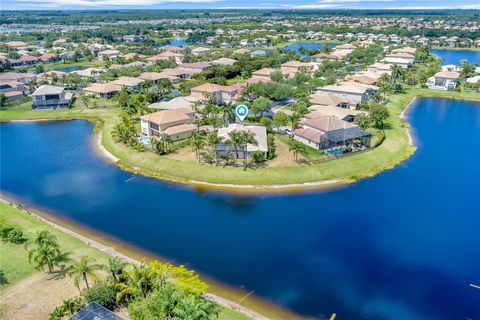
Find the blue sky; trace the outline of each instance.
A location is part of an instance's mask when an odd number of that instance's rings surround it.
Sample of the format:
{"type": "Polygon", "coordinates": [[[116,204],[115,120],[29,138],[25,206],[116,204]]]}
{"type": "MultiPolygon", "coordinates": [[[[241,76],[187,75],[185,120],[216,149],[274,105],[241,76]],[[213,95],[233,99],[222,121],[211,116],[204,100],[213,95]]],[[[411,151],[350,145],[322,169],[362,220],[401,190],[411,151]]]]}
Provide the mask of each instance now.
{"type": "Polygon", "coordinates": [[[27,10],[42,9],[46,10],[71,9],[149,9],[156,8],[160,9],[171,8],[193,9],[200,8],[267,8],[290,9],[404,9],[441,9],[445,8],[460,9],[480,9],[480,2],[468,0],[393,0],[240,0],[153,0],[0,0],[0,10],[27,10]]]}

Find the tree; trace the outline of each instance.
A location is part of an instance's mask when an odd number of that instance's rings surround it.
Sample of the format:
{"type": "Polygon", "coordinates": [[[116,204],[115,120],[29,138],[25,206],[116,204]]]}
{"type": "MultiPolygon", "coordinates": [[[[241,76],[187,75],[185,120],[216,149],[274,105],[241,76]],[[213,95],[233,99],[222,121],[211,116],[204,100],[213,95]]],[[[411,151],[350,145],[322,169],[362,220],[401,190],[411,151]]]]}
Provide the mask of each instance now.
{"type": "Polygon", "coordinates": [[[109,257],[108,262],[104,267],[104,270],[110,274],[116,283],[119,279],[119,275],[122,273],[125,266],[125,263],[117,257],[109,257]]]}
{"type": "Polygon", "coordinates": [[[121,122],[115,125],[111,133],[113,138],[117,142],[121,142],[128,145],[132,145],[136,142],[135,139],[136,130],[132,120],[128,114],[122,112],[121,118],[121,122]]]}
{"type": "Polygon", "coordinates": [[[155,138],[153,142],[152,140],[152,145],[154,149],[158,154],[162,155],[168,153],[170,147],[173,142],[172,137],[165,133],[161,133],[157,140],[155,138]]]}
{"type": "Polygon", "coordinates": [[[0,107],[4,107],[5,104],[7,99],[5,95],[2,93],[0,93],[0,107]]]}
{"type": "Polygon", "coordinates": [[[300,115],[296,114],[298,113],[294,113],[290,115],[289,114],[288,119],[289,120],[292,130],[292,134],[295,129],[296,126],[298,126],[300,118],[300,115]]]}
{"type": "Polygon", "coordinates": [[[244,170],[246,170],[248,162],[248,155],[247,157],[248,151],[248,145],[251,145],[258,146],[258,142],[255,137],[255,135],[251,132],[246,130],[240,132],[240,142],[242,146],[243,150],[244,158],[244,170]]]}
{"type": "Polygon", "coordinates": [[[104,267],[102,265],[94,263],[95,260],[90,260],[90,256],[82,256],[79,261],[74,263],[69,267],[69,271],[68,273],[69,277],[73,278],[74,284],[80,291],[80,287],[79,285],[80,279],[83,279],[88,290],[90,288],[88,280],[89,278],[92,282],[97,283],[98,281],[98,277],[96,271],[100,270],[104,267]]]}
{"type": "Polygon", "coordinates": [[[242,136],[240,131],[236,130],[233,130],[228,133],[228,138],[229,136],[227,143],[231,145],[234,151],[234,159],[235,165],[238,158],[238,146],[241,144],[242,140],[242,136]]]}
{"type": "Polygon", "coordinates": [[[256,99],[255,99],[251,105],[251,110],[254,114],[255,118],[257,118],[257,114],[260,113],[261,117],[265,111],[266,112],[270,109],[271,103],[272,103],[270,99],[264,97],[260,97],[256,99]]]}
{"type": "Polygon", "coordinates": [[[130,299],[140,298],[144,299],[147,295],[147,294],[153,290],[155,282],[154,275],[151,269],[144,263],[138,266],[129,263],[122,274],[123,281],[115,285],[118,292],[116,298],[117,302],[118,302],[125,298],[130,299]]]}
{"type": "Polygon", "coordinates": [[[208,144],[211,146],[213,151],[214,151],[215,157],[215,166],[219,165],[218,164],[218,154],[217,145],[223,142],[223,138],[218,136],[218,133],[216,132],[212,132],[208,134],[206,139],[207,139],[208,144]]]}
{"type": "Polygon", "coordinates": [[[286,126],[288,122],[288,115],[283,112],[279,111],[281,112],[276,112],[273,116],[273,123],[274,123],[276,127],[286,126]]]}
{"type": "Polygon", "coordinates": [[[196,153],[196,157],[200,163],[200,155],[199,151],[204,147],[205,143],[205,136],[200,133],[196,132],[194,132],[191,137],[191,144],[193,148],[194,148],[196,153]]]}
{"type": "Polygon", "coordinates": [[[298,154],[300,153],[305,154],[306,152],[306,146],[302,143],[296,140],[292,139],[289,144],[289,151],[292,152],[293,152],[296,163],[298,160],[298,154]]]}
{"type": "Polygon", "coordinates": [[[388,109],[384,106],[380,105],[374,105],[370,107],[370,117],[373,122],[377,128],[381,127],[383,132],[384,130],[384,121],[389,118],[389,113],[388,109]]]}
{"type": "Polygon", "coordinates": [[[231,103],[229,103],[223,107],[223,118],[230,123],[235,122],[236,117],[235,110],[235,105],[231,103]]]}
{"type": "Polygon", "coordinates": [[[391,71],[391,75],[390,79],[391,83],[395,83],[399,78],[404,78],[405,74],[405,73],[404,69],[401,66],[394,64],[391,71]]]}
{"type": "Polygon", "coordinates": [[[132,320],[157,319],[166,319],[205,320],[216,319],[220,310],[218,305],[198,295],[183,292],[179,290],[172,284],[168,284],[154,291],[145,299],[135,301],[129,304],[128,309],[129,315],[132,320]]]}
{"type": "Polygon", "coordinates": [[[355,118],[355,124],[356,124],[363,130],[365,130],[369,128],[371,124],[371,120],[369,116],[362,113],[362,114],[357,115],[355,118]]]}
{"type": "Polygon", "coordinates": [[[29,262],[34,264],[34,267],[38,270],[44,270],[46,265],[48,269],[49,274],[53,271],[53,267],[59,264],[60,251],[60,247],[57,241],[56,236],[45,230],[43,231],[37,231],[35,238],[33,240],[34,247],[28,251],[28,258],[29,262]]]}

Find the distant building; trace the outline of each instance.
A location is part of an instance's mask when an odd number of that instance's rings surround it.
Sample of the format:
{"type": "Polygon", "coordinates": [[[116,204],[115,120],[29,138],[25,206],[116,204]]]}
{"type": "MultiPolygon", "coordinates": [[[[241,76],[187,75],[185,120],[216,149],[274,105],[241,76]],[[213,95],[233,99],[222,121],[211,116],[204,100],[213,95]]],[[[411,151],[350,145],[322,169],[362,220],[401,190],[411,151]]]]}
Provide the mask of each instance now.
{"type": "Polygon", "coordinates": [[[198,47],[191,50],[192,55],[199,57],[202,57],[208,54],[211,50],[211,49],[203,47],[198,47]]]}
{"type": "Polygon", "coordinates": [[[64,91],[66,90],[62,87],[55,86],[49,85],[42,85],[35,90],[31,95],[33,99],[32,108],[35,109],[49,109],[66,108],[70,107],[73,101],[73,93],[64,91]]]}

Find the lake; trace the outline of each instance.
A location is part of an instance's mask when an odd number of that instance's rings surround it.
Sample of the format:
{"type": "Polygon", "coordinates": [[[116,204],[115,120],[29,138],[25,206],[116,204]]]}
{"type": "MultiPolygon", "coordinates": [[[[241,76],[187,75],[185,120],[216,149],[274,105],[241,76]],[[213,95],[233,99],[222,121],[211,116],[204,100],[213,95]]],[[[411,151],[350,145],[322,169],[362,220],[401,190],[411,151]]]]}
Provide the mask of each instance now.
{"type": "Polygon", "coordinates": [[[67,66],[63,67],[59,67],[52,69],[52,70],[64,72],[68,73],[79,70],[83,70],[87,68],[87,66],[67,66]]]}
{"type": "Polygon", "coordinates": [[[460,60],[466,59],[470,63],[475,63],[480,64],[480,51],[458,50],[439,49],[435,49],[431,52],[436,55],[442,59],[442,65],[460,65],[460,60]]]}
{"type": "Polygon", "coordinates": [[[173,39],[169,41],[169,45],[181,47],[185,47],[187,46],[187,42],[183,39],[179,38],[174,38],[176,39],[173,39]]]}
{"type": "MultiPolygon", "coordinates": [[[[324,45],[324,43],[306,42],[296,42],[298,43],[293,43],[285,46],[284,49],[287,50],[291,50],[295,52],[300,56],[303,58],[310,58],[310,55],[302,53],[300,50],[303,46],[304,49],[311,50],[317,50],[321,49],[324,45]]],[[[327,45],[332,48],[333,48],[337,45],[336,44],[330,43],[327,45]]]]}
{"type": "Polygon", "coordinates": [[[418,141],[418,150],[408,161],[392,170],[337,190],[297,195],[273,196],[234,196],[216,193],[199,194],[186,188],[125,172],[102,159],[96,154],[91,144],[93,125],[82,120],[54,122],[15,122],[1,124],[1,190],[15,195],[25,203],[42,207],[58,215],[67,217],[146,249],[179,263],[184,263],[205,274],[236,287],[242,286],[247,290],[303,314],[317,317],[335,312],[339,319],[447,320],[480,318],[480,290],[470,287],[470,283],[480,284],[480,213],[479,209],[480,153],[480,103],[442,99],[417,99],[408,115],[418,141]]]}

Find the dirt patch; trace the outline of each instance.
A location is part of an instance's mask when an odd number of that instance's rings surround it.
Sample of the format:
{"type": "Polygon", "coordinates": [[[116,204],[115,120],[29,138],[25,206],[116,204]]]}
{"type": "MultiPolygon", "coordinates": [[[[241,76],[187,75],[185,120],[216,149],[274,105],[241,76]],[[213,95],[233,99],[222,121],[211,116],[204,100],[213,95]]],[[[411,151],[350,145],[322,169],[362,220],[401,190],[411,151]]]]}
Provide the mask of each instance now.
{"type": "Polygon", "coordinates": [[[284,142],[277,137],[275,137],[276,151],[277,156],[272,160],[269,161],[268,164],[269,167],[280,167],[297,166],[301,163],[305,163],[306,159],[303,155],[299,154],[298,157],[298,164],[295,160],[293,153],[289,151],[289,146],[284,142]]]}
{"type": "Polygon", "coordinates": [[[166,157],[173,160],[190,161],[197,161],[195,154],[195,152],[192,147],[188,146],[180,149],[172,153],[167,155],[166,157]]]}
{"type": "Polygon", "coordinates": [[[37,273],[6,289],[0,296],[0,319],[19,320],[30,320],[47,319],[54,308],[62,303],[64,299],[72,298],[78,295],[79,291],[73,284],[73,280],[58,271],[51,274],[43,273],[37,273]]]}

